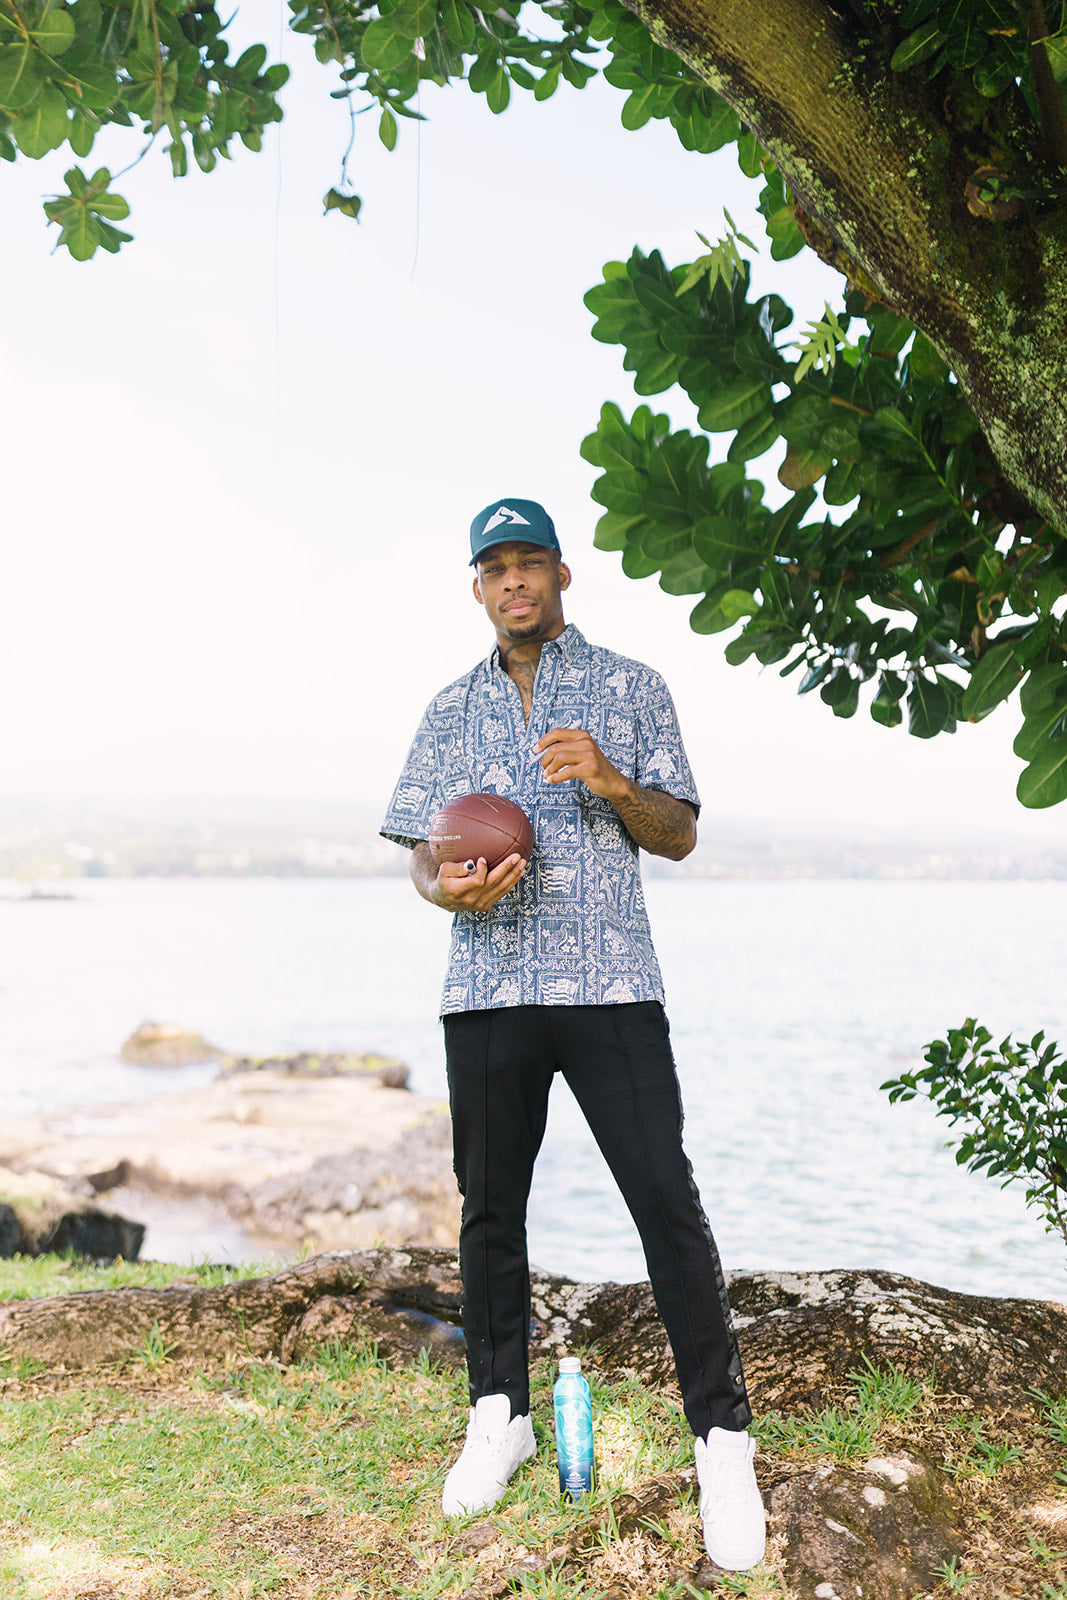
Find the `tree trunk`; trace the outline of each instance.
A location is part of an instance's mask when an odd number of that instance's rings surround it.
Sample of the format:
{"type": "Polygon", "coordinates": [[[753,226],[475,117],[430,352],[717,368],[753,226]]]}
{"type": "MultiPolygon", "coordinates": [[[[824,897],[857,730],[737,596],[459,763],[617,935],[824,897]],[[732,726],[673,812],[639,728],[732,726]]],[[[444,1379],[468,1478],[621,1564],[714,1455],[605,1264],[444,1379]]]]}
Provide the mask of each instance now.
{"type": "Polygon", "coordinates": [[[807,219],[810,242],[828,263],[864,282],[929,336],[955,372],[1005,473],[1037,512],[1061,532],[1067,532],[1067,208],[1062,199],[1015,206],[1013,215],[999,221],[971,214],[966,191],[978,168],[1011,166],[1010,181],[1023,189],[1044,189],[1064,183],[1045,147],[1043,134],[1019,95],[998,97],[996,146],[941,78],[929,85],[920,75],[890,71],[893,41],[870,38],[819,0],[625,0],[661,43],[672,49],[740,114],[778,164],[807,219]]]}

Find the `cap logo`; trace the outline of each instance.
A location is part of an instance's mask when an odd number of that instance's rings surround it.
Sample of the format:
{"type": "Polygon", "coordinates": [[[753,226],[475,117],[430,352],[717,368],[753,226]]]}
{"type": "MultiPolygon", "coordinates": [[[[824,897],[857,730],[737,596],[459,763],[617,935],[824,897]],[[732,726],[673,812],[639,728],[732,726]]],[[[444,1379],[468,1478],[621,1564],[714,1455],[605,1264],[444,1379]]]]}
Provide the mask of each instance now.
{"type": "Polygon", "coordinates": [[[482,538],[491,531],[500,526],[530,526],[529,520],[505,505],[501,505],[487,522],[482,531],[482,538]]]}

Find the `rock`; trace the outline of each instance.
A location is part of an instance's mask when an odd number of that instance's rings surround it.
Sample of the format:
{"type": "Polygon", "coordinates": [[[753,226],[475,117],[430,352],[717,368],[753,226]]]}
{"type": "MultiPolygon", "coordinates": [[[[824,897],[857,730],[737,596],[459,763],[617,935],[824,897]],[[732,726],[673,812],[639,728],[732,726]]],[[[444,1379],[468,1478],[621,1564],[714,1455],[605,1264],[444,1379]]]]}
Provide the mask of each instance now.
{"type": "Polygon", "coordinates": [[[968,1396],[982,1406],[1013,1414],[1028,1387],[1046,1387],[1049,1371],[1067,1374],[1067,1306],[1041,1301],[964,1295],[889,1272],[853,1270],[798,1273],[737,1273],[729,1276],[729,1290],[749,1387],[763,1410],[820,1406],[866,1355],[880,1365],[894,1364],[916,1380],[931,1376],[931,1353],[935,1351],[938,1387],[968,1396]]]}
{"type": "Polygon", "coordinates": [[[0,1128],[0,1161],[18,1169],[47,1170],[93,1194],[121,1185],[123,1211],[138,1220],[137,1193],[153,1198],[206,1199],[251,1235],[248,1252],[360,1247],[382,1238],[396,1244],[453,1244],[458,1238],[460,1202],[451,1165],[450,1124],[444,1103],[410,1091],[385,1087],[373,1072],[302,1075],[261,1070],[230,1074],[206,1086],[127,1106],[109,1105],[8,1122],[0,1128]]]}
{"type": "Polygon", "coordinates": [[[458,1197],[451,1162],[451,1126],[448,1117],[439,1114],[406,1130],[386,1149],[358,1149],[320,1158],[304,1171],[266,1181],[233,1204],[233,1213],[258,1232],[273,1237],[296,1237],[316,1249],[367,1248],[380,1238],[446,1246],[458,1238],[458,1197]]]}
{"type": "Polygon", "coordinates": [[[138,1259],[145,1231],[141,1224],[118,1214],[100,1210],[52,1175],[41,1172],[16,1172],[0,1167],[0,1256],[9,1257],[17,1253],[31,1255],[69,1250],[99,1259],[138,1259]]]}
{"type": "Polygon", "coordinates": [[[52,1234],[39,1243],[36,1253],[61,1253],[69,1250],[81,1255],[106,1260],[120,1258],[135,1262],[139,1257],[146,1230],[143,1224],[94,1207],[86,1207],[81,1211],[64,1213],[52,1234]]]}
{"type": "Polygon", "coordinates": [[[17,1252],[20,1230],[18,1217],[13,1207],[5,1202],[0,1202],[0,1258],[10,1258],[17,1252]]]}
{"type": "Polygon", "coordinates": [[[210,1061],[226,1054],[222,1049],[207,1042],[200,1034],[173,1024],[146,1021],[142,1023],[121,1047],[120,1055],[124,1061],[139,1064],[166,1067],[182,1066],[210,1061]]]}
{"type": "Polygon", "coordinates": [[[784,1538],[783,1571],[795,1592],[828,1600],[908,1600],[939,1583],[937,1569],[959,1555],[959,1543],[953,1531],[956,1509],[948,1479],[930,1463],[918,1461],[913,1454],[900,1454],[888,1459],[874,1459],[859,1468],[823,1465],[813,1473],[778,1486],[770,1496],[770,1518],[784,1538]]]}
{"type": "Polygon", "coordinates": [[[94,1193],[104,1193],[127,1184],[132,1176],[129,1162],[124,1159],[105,1171],[85,1174],[85,1181],[94,1193]]]}
{"type": "MultiPolygon", "coordinates": [[[[816,1386],[807,1356],[814,1335],[808,1322],[792,1323],[773,1306],[748,1319],[739,1336],[747,1370],[760,1365],[749,1357],[771,1338],[777,1349],[775,1383],[758,1374],[751,1386],[757,1411],[767,1412],[771,1394],[790,1411],[833,1400],[841,1387],[833,1374],[859,1368],[864,1356],[879,1366],[895,1360],[899,1348],[868,1318],[869,1342],[862,1346],[855,1328],[864,1324],[864,1284],[877,1276],[886,1310],[896,1293],[903,1308],[926,1296],[941,1307],[940,1321],[930,1321],[915,1372],[927,1377],[935,1365],[939,1387],[950,1360],[954,1377],[943,1386],[1002,1415],[1014,1405],[1033,1420],[1028,1391],[1038,1388],[1055,1397],[1067,1393],[1067,1306],[1038,1301],[979,1299],[888,1274],[806,1273],[813,1304],[823,1304],[824,1389],[816,1386]],[[990,1352],[1015,1347],[1019,1328],[1031,1330],[1032,1346],[1019,1352],[1013,1391],[990,1364],[990,1352]],[[842,1284],[857,1279],[861,1300],[850,1318],[842,1284]],[[785,1404],[789,1368],[798,1368],[797,1401],[785,1404]],[[828,1281],[836,1293],[819,1296],[818,1286],[828,1281]]],[[[313,1349],[319,1323],[302,1325],[312,1306],[326,1296],[335,1302],[329,1309],[330,1338],[363,1331],[378,1339],[383,1357],[410,1362],[427,1346],[451,1345],[459,1349],[462,1291],[457,1258],[449,1249],[378,1249],[327,1253],[255,1283],[272,1331],[256,1334],[240,1301],[252,1291],[244,1284],[195,1291],[197,1307],[215,1306],[210,1327],[198,1312],[195,1330],[183,1326],[190,1310],[175,1291],[124,1290],[114,1306],[99,1295],[77,1296],[83,1317],[101,1323],[90,1341],[101,1361],[109,1348],[121,1349],[128,1335],[127,1317],[159,1319],[168,1341],[180,1340],[191,1354],[221,1361],[248,1336],[248,1354],[292,1356],[313,1349]]],[[[664,1335],[647,1285],[583,1284],[533,1270],[531,1353],[548,1356],[582,1345],[605,1382],[629,1372],[653,1387],[675,1387],[664,1335]]],[[[794,1294],[799,1275],[764,1273],[739,1275],[731,1283],[772,1301],[778,1284],[794,1294]]],[[[42,1325],[54,1320],[44,1301],[42,1325]]]]}
{"type": "Polygon", "coordinates": [[[291,1076],[324,1078],[360,1074],[390,1088],[407,1088],[410,1070],[399,1059],[371,1053],[300,1053],[292,1056],[271,1057],[227,1056],[220,1067],[219,1077],[224,1078],[241,1073],[266,1072],[291,1076]]]}

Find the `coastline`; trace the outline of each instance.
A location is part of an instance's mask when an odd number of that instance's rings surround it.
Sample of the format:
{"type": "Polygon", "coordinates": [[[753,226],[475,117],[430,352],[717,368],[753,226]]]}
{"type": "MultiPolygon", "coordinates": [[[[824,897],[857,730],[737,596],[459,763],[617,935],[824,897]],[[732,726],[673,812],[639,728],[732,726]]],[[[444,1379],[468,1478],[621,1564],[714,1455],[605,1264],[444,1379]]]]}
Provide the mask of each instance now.
{"type": "Polygon", "coordinates": [[[148,1228],[141,1254],[145,1259],[279,1263],[309,1250],[362,1248],[385,1236],[395,1243],[450,1245],[458,1238],[459,1199],[450,1165],[450,1126],[443,1102],[381,1080],[375,1073],[354,1071],[323,1077],[286,1070],[282,1060],[263,1069],[223,1070],[211,1083],[193,1090],[165,1091],[139,1102],[93,1105],[7,1121],[0,1129],[0,1166],[59,1177],[76,1195],[96,1197],[96,1203],[148,1228]]]}

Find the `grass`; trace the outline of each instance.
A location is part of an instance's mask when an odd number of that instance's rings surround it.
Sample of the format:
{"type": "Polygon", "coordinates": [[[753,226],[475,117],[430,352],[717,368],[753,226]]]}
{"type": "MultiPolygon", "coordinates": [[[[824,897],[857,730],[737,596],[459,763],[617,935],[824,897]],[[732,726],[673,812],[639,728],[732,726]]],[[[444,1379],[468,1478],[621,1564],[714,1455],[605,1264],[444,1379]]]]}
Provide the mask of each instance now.
{"type": "MultiPolygon", "coordinates": [[[[706,1578],[718,1595],[754,1600],[791,1600],[773,1557],[753,1573],[707,1575],[692,1492],[669,1493],[637,1528],[622,1520],[623,1492],[692,1466],[691,1441],[680,1410],[669,1397],[632,1381],[605,1385],[587,1362],[597,1422],[597,1481],[591,1497],[575,1506],[560,1501],[551,1430],[553,1363],[533,1364],[532,1409],[540,1455],[519,1472],[502,1504],[487,1516],[451,1522],[440,1514],[441,1476],[461,1443],[468,1401],[463,1375],[424,1356],[414,1367],[392,1370],[371,1345],[331,1344],[298,1367],[249,1360],[202,1370],[171,1355],[155,1327],[123,1368],[88,1374],[52,1373],[13,1358],[0,1365],[0,1595],[6,1600],[214,1600],[380,1600],[453,1600],[503,1584],[531,1600],[592,1600],[609,1592],[643,1600],[695,1600],[706,1578]]],[[[961,1398],[864,1361],[826,1407],[760,1419],[760,1471],[765,1487],[806,1474],[820,1461],[852,1462],[917,1447],[949,1471],[965,1535],[959,1556],[943,1568],[933,1596],[992,1600],[1010,1579],[1036,1600],[1067,1600],[1067,1559],[1059,1547],[1067,1510],[1054,1473],[1067,1462],[1067,1402],[1040,1395],[1038,1423],[1012,1431],[960,1409],[961,1398]]],[[[66,1289],[129,1281],[130,1266],[101,1269],[57,1260],[33,1267],[34,1281],[66,1289]]]]}
{"type": "Polygon", "coordinates": [[[87,1290],[113,1289],[131,1286],[160,1288],[175,1282],[192,1283],[206,1287],[213,1287],[244,1279],[258,1277],[280,1269],[259,1263],[246,1263],[236,1266],[204,1263],[184,1266],[155,1262],[128,1262],[120,1258],[102,1267],[83,1257],[69,1253],[35,1256],[18,1255],[0,1259],[0,1301],[32,1299],[87,1290]]]}
{"type": "MultiPolygon", "coordinates": [[[[605,1389],[592,1374],[601,1448],[598,1485],[587,1501],[573,1507],[560,1502],[550,1422],[554,1364],[534,1365],[532,1406],[541,1455],[518,1476],[500,1517],[492,1517],[490,1555],[464,1544],[463,1529],[439,1511],[442,1470],[461,1442],[468,1401],[463,1376],[424,1357],[411,1369],[391,1370],[368,1345],[327,1345],[314,1360],[290,1368],[257,1361],[206,1374],[169,1358],[151,1334],[139,1356],[122,1371],[85,1378],[8,1372],[0,1402],[0,1593],[12,1600],[48,1600],[106,1590],[104,1577],[125,1600],[155,1600],[167,1596],[292,1596],[312,1600],[388,1595],[423,1600],[463,1595],[487,1558],[505,1566],[577,1542],[585,1547],[581,1566],[624,1569],[634,1539],[657,1548],[653,1585],[633,1586],[635,1596],[683,1595],[679,1582],[700,1563],[699,1524],[690,1504],[664,1518],[668,1540],[654,1532],[596,1543],[595,1523],[609,1520],[613,1493],[692,1461],[688,1432],[677,1406],[633,1383],[605,1389]]],[[[522,1592],[540,1600],[583,1600],[601,1589],[564,1551],[563,1557],[522,1573],[522,1592]]],[[[781,1592],[766,1586],[735,1591],[762,1597],[781,1592]]]]}
{"type": "MultiPolygon", "coordinates": [[[[12,1596],[51,1597],[60,1566],[80,1550],[88,1561],[119,1561],[145,1573],[130,1594],[165,1595],[191,1583],[205,1595],[266,1595],[284,1586],[305,1545],[318,1546],[313,1566],[333,1556],[339,1575],[374,1584],[378,1571],[414,1565],[403,1539],[415,1521],[424,1522],[426,1494],[436,1487],[436,1458],[451,1444],[459,1408],[455,1380],[428,1370],[391,1374],[370,1350],[329,1351],[324,1361],[290,1369],[252,1363],[217,1380],[169,1369],[170,1384],[148,1392],[120,1381],[41,1392],[28,1402],[7,1400],[0,1410],[4,1550],[12,1596]],[[43,1548],[52,1570],[40,1571],[43,1548]]],[[[332,1571],[304,1586],[308,1596],[334,1592],[332,1571]]],[[[417,1593],[433,1594],[428,1574],[419,1574],[417,1593]]]]}
{"type": "Polygon", "coordinates": [[[984,1422],[980,1418],[962,1417],[949,1422],[948,1426],[964,1436],[963,1446],[953,1459],[945,1463],[944,1470],[959,1476],[978,1474],[991,1478],[1001,1469],[1019,1461],[1023,1454],[1022,1447],[1006,1440],[996,1441],[986,1437],[984,1422]]]}
{"type": "Polygon", "coordinates": [[[893,1365],[880,1369],[865,1357],[861,1368],[848,1373],[851,1392],[844,1405],[819,1409],[807,1408],[792,1416],[771,1412],[756,1420],[755,1431],[762,1447],[784,1454],[831,1458],[844,1464],[869,1457],[875,1450],[876,1440],[887,1422],[905,1422],[935,1395],[934,1385],[917,1383],[893,1365]]]}

